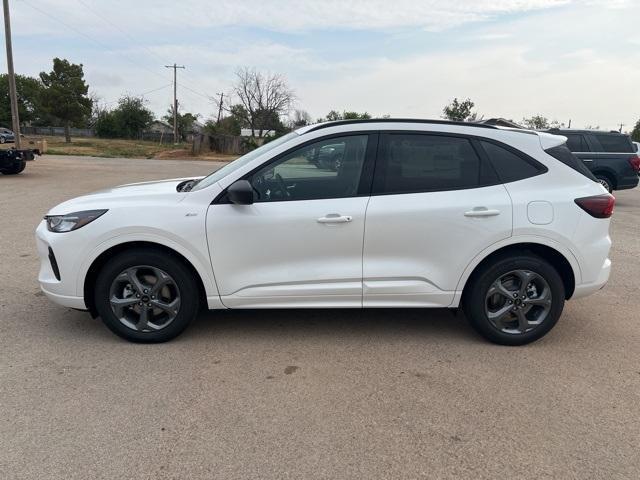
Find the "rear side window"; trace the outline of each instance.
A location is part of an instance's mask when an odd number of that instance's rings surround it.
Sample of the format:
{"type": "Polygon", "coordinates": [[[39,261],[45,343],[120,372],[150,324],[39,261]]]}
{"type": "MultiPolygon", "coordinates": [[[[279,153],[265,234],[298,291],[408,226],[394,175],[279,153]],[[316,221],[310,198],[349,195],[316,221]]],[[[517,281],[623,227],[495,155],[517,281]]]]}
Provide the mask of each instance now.
{"type": "Polygon", "coordinates": [[[587,168],[583,162],[572,153],[564,144],[544,151],[545,152],[571,168],[577,171],[593,181],[597,181],[591,171],[587,168]]]}
{"type": "Polygon", "coordinates": [[[535,176],[546,171],[545,167],[531,159],[531,160],[512,151],[491,142],[481,141],[481,145],[496,171],[502,183],[507,183],[535,176]]]}
{"type": "Polygon", "coordinates": [[[383,136],[383,148],[378,160],[374,182],[374,193],[413,193],[474,188],[499,183],[495,173],[479,157],[469,139],[465,138],[436,135],[416,134],[388,134],[383,136]]]}
{"type": "Polygon", "coordinates": [[[572,152],[588,152],[589,150],[584,135],[578,134],[566,134],[561,134],[567,137],[567,142],[566,142],[568,149],[572,152]]]}
{"type": "Polygon", "coordinates": [[[626,135],[618,134],[594,134],[593,136],[597,143],[602,147],[599,151],[611,153],[634,153],[633,145],[630,140],[626,135]]]}

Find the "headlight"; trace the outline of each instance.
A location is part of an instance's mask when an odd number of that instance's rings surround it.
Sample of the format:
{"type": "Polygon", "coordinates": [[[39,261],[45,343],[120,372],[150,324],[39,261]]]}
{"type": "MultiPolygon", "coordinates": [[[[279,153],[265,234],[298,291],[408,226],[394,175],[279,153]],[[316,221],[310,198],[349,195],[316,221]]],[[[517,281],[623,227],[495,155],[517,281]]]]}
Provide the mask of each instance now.
{"type": "Polygon", "coordinates": [[[49,231],[57,233],[69,232],[81,228],[107,212],[107,210],[89,210],[87,211],[74,212],[66,215],[48,215],[44,217],[49,231]]]}

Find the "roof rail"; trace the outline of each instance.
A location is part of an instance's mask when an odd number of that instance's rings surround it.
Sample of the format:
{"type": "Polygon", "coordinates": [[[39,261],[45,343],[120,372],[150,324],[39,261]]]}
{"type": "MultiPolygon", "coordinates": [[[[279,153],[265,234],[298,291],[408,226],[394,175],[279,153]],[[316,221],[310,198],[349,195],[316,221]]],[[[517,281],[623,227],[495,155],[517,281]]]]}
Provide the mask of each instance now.
{"type": "Polygon", "coordinates": [[[326,122],[315,126],[307,131],[307,133],[329,127],[353,124],[368,123],[420,123],[427,124],[450,125],[493,129],[497,129],[496,126],[478,123],[443,120],[417,119],[413,118],[409,119],[399,118],[383,118],[381,119],[364,119],[342,120],[326,122]]]}

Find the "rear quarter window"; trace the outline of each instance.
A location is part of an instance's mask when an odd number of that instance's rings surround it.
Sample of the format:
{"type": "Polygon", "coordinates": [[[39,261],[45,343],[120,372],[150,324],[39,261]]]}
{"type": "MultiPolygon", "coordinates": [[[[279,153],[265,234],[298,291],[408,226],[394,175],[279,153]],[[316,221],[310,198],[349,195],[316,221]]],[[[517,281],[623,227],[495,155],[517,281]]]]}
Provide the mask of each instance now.
{"type": "Polygon", "coordinates": [[[565,144],[545,150],[545,152],[569,167],[582,174],[586,177],[594,181],[598,181],[595,177],[582,161],[573,154],[569,149],[566,144],[565,144]]]}
{"type": "Polygon", "coordinates": [[[497,173],[502,183],[507,183],[520,180],[538,175],[542,173],[546,172],[546,168],[534,160],[526,157],[512,150],[490,142],[484,141],[479,141],[482,147],[497,173]]]}
{"type": "Polygon", "coordinates": [[[593,138],[595,139],[597,145],[600,145],[601,149],[599,151],[610,153],[634,153],[634,149],[630,140],[626,135],[618,134],[593,134],[593,138]]]}

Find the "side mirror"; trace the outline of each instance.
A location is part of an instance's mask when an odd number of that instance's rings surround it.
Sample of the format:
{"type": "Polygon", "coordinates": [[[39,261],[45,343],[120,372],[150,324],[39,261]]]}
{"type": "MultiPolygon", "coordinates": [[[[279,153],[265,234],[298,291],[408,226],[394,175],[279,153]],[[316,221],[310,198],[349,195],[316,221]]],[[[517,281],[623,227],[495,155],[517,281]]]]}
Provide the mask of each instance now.
{"type": "Polygon", "coordinates": [[[254,191],[249,181],[245,180],[238,180],[228,187],[227,192],[228,197],[230,202],[237,205],[250,205],[254,203],[254,191]]]}

